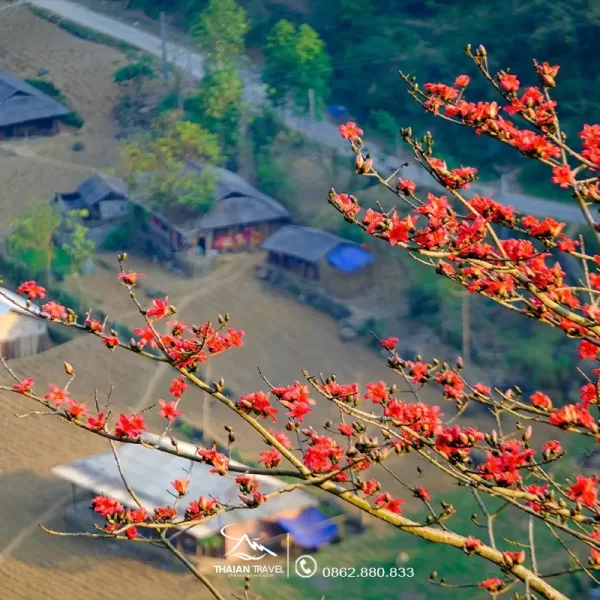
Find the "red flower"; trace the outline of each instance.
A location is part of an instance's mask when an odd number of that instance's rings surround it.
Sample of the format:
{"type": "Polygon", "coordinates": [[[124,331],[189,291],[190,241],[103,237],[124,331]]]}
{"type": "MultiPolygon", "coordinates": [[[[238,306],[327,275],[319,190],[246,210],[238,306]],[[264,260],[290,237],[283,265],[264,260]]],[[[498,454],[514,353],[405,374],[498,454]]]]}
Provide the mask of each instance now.
{"type": "Polygon", "coordinates": [[[490,387],[484,384],[480,383],[477,384],[472,387],[475,391],[484,396],[489,396],[491,392],[491,391],[490,387]]]}
{"type": "Polygon", "coordinates": [[[69,393],[67,390],[59,388],[56,384],[48,384],[51,391],[44,396],[44,400],[52,400],[57,408],[69,400],[69,393]]]}
{"type": "Polygon", "coordinates": [[[335,202],[343,214],[347,215],[351,217],[355,216],[359,213],[361,209],[357,202],[356,198],[352,196],[345,193],[340,194],[335,194],[334,199],[335,202]]]}
{"type": "Polygon", "coordinates": [[[563,448],[559,441],[555,440],[550,440],[545,442],[542,448],[542,452],[545,459],[547,459],[553,456],[556,456],[563,453],[563,448]]]}
{"type": "Polygon", "coordinates": [[[278,410],[271,405],[267,396],[264,392],[260,391],[249,394],[240,397],[237,403],[238,408],[249,414],[253,413],[264,418],[271,418],[275,423],[276,419],[275,415],[278,413],[278,410]]]}
{"type": "Polygon", "coordinates": [[[380,490],[381,486],[379,482],[375,479],[371,479],[365,482],[361,480],[360,484],[360,488],[363,493],[367,496],[372,495],[380,490]]]}
{"type": "Polygon", "coordinates": [[[147,323],[143,329],[139,328],[134,329],[134,333],[140,337],[137,343],[141,349],[148,343],[152,349],[157,347],[157,343],[155,335],[151,327],[147,323]]]}
{"type": "Polygon", "coordinates": [[[153,519],[155,522],[162,523],[170,521],[175,518],[176,514],[176,510],[170,506],[162,506],[154,509],[153,519]]]}
{"type": "Polygon", "coordinates": [[[401,506],[406,502],[402,499],[393,499],[389,493],[382,493],[376,497],[374,501],[375,506],[389,511],[401,515],[402,513],[401,506]]]}
{"type": "Polygon", "coordinates": [[[511,567],[516,564],[520,565],[524,564],[526,556],[524,549],[523,551],[506,551],[502,553],[502,557],[504,562],[507,566],[511,567]]]}
{"type": "Polygon", "coordinates": [[[552,171],[553,174],[551,179],[552,183],[558,184],[561,188],[565,189],[574,184],[575,182],[575,174],[567,164],[563,166],[555,166],[552,171]]]}
{"type": "MultiPolygon", "coordinates": [[[[537,496],[540,501],[545,501],[546,499],[545,495],[548,488],[548,484],[541,486],[535,484],[531,484],[526,487],[526,491],[531,494],[537,496]]],[[[542,509],[542,504],[529,500],[526,503],[527,506],[532,508],[538,514],[542,509]]]]}
{"type": "Polygon", "coordinates": [[[146,430],[146,426],[143,415],[139,414],[134,414],[130,416],[126,416],[125,414],[121,414],[115,425],[115,435],[119,437],[126,437],[130,439],[134,439],[138,437],[146,430]]]}
{"type": "Polygon", "coordinates": [[[22,282],[16,290],[18,294],[23,294],[27,295],[29,299],[42,298],[46,298],[46,289],[38,284],[33,280],[22,282]]]}
{"type": "Polygon", "coordinates": [[[267,469],[276,467],[280,464],[281,460],[281,454],[275,449],[273,448],[266,451],[263,451],[260,455],[261,457],[259,461],[258,460],[259,464],[263,463],[267,469]]]}
{"type": "Polygon", "coordinates": [[[219,504],[217,500],[213,498],[209,499],[203,496],[202,496],[196,501],[191,501],[185,511],[185,518],[188,520],[197,520],[214,514],[217,512],[219,504]]]}
{"type": "Polygon", "coordinates": [[[539,391],[537,391],[529,397],[530,400],[533,406],[547,410],[552,410],[552,402],[550,398],[545,394],[539,391]]]}
{"type": "Polygon", "coordinates": [[[92,319],[87,319],[84,321],[84,325],[87,330],[94,333],[98,333],[101,334],[103,330],[103,326],[102,325],[99,321],[92,319]]]}
{"type": "Polygon", "coordinates": [[[217,451],[215,444],[211,449],[198,449],[198,455],[202,458],[202,462],[216,467],[210,471],[210,473],[216,472],[224,476],[228,471],[228,458],[223,454],[217,451]]]}
{"type": "Polygon", "coordinates": [[[166,418],[170,423],[174,422],[175,418],[183,414],[182,411],[177,410],[177,401],[172,401],[168,403],[161,399],[159,399],[158,402],[161,407],[161,409],[157,415],[161,418],[166,418]]]}
{"type": "Polygon", "coordinates": [[[503,586],[502,581],[498,577],[494,578],[490,578],[483,581],[478,584],[478,587],[486,589],[491,593],[498,592],[503,586]]]}
{"type": "Polygon", "coordinates": [[[592,507],[597,504],[597,498],[598,490],[596,486],[598,482],[598,478],[596,477],[587,478],[581,475],[577,475],[576,483],[570,486],[568,495],[571,500],[581,503],[588,507],[592,507]]]}
{"type": "Polygon", "coordinates": [[[76,419],[87,414],[87,407],[86,403],[81,403],[74,399],[68,399],[68,407],[67,412],[71,418],[76,419]]]}
{"type": "Polygon", "coordinates": [[[359,128],[355,122],[347,122],[345,125],[343,124],[338,127],[338,131],[339,131],[343,139],[347,139],[352,141],[356,141],[360,139],[364,132],[361,128],[359,128]]]}
{"type": "Polygon", "coordinates": [[[471,554],[479,547],[484,546],[482,541],[472,536],[468,536],[465,540],[463,548],[466,553],[471,554]]]}
{"type": "Polygon", "coordinates": [[[519,88],[520,83],[516,76],[511,74],[503,74],[500,79],[500,86],[508,92],[517,92],[519,88]]]}
{"type": "Polygon", "coordinates": [[[342,435],[347,436],[349,437],[353,435],[354,431],[351,425],[344,423],[340,423],[338,426],[338,430],[342,435]]]}
{"type": "Polygon", "coordinates": [[[34,384],[34,380],[31,378],[26,378],[20,382],[13,384],[12,389],[22,394],[30,393],[34,384]]]}
{"type": "Polygon", "coordinates": [[[389,392],[385,382],[384,381],[380,381],[376,383],[371,382],[367,383],[366,387],[368,391],[364,396],[367,400],[371,399],[373,403],[380,403],[383,401],[387,400],[389,392]]]}
{"type": "Polygon", "coordinates": [[[116,499],[103,496],[97,496],[91,500],[91,506],[94,511],[104,518],[113,516],[118,513],[122,512],[123,508],[116,499]]]}
{"type": "Polygon", "coordinates": [[[171,315],[173,311],[168,301],[168,296],[164,300],[158,299],[154,299],[152,302],[152,307],[146,310],[146,316],[153,319],[158,320],[166,317],[171,315]]]}
{"type": "Polygon", "coordinates": [[[557,75],[560,68],[558,65],[552,66],[547,62],[543,62],[542,64],[537,66],[537,71],[543,85],[550,87],[555,87],[556,83],[555,82],[556,75],[557,75]]]}
{"type": "Polygon", "coordinates": [[[172,396],[176,398],[180,398],[184,392],[189,388],[185,380],[185,376],[180,376],[171,382],[170,386],[169,391],[172,396]]]}
{"type": "Polygon", "coordinates": [[[93,431],[98,431],[104,428],[106,424],[106,420],[104,412],[99,412],[97,417],[88,416],[87,419],[88,423],[87,428],[93,431]]]}
{"type": "Polygon", "coordinates": [[[421,486],[418,486],[414,491],[415,496],[420,499],[427,501],[431,500],[431,495],[429,491],[425,488],[421,486]]]}
{"type": "Polygon", "coordinates": [[[118,275],[121,282],[128,286],[132,286],[136,285],[137,279],[146,276],[146,275],[139,273],[132,272],[126,273],[122,272],[118,275]]]}
{"type": "Polygon", "coordinates": [[[398,190],[402,192],[406,195],[410,195],[413,194],[417,187],[414,181],[407,179],[403,179],[399,178],[396,186],[398,190]]]}
{"type": "Polygon", "coordinates": [[[111,335],[113,336],[106,336],[102,338],[103,344],[110,350],[114,351],[115,347],[116,347],[120,344],[119,339],[117,336],[111,335]]]}
{"type": "Polygon", "coordinates": [[[390,337],[383,340],[381,340],[380,344],[382,348],[389,350],[393,350],[399,342],[399,338],[394,337],[390,337]]]}
{"type": "Polygon", "coordinates": [[[171,482],[171,485],[179,495],[180,496],[184,496],[187,492],[188,487],[189,483],[187,479],[183,480],[184,479],[178,479],[171,482]]]}
{"type": "Polygon", "coordinates": [[[279,432],[275,432],[271,429],[269,429],[269,431],[274,437],[284,448],[289,449],[292,447],[291,441],[289,439],[284,431],[279,432]]]}
{"type": "Polygon", "coordinates": [[[469,76],[463,74],[456,77],[454,84],[457,87],[465,87],[469,84],[470,80],[469,76]]]}
{"type": "Polygon", "coordinates": [[[55,302],[51,301],[43,305],[41,309],[43,315],[52,320],[66,320],[68,315],[67,311],[65,307],[55,302]]]}

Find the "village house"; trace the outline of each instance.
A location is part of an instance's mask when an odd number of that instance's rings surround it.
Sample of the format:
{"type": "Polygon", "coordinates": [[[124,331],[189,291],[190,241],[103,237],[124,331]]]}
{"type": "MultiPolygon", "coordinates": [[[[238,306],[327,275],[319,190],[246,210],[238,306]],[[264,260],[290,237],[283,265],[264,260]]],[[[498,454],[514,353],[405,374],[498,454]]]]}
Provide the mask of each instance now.
{"type": "MultiPolygon", "coordinates": [[[[258,540],[261,546],[268,548],[270,556],[285,557],[288,533],[295,548],[313,550],[337,540],[339,536],[338,526],[319,511],[317,498],[301,490],[294,490],[273,497],[256,508],[226,512],[204,523],[193,527],[177,537],[177,548],[189,555],[199,557],[208,555],[226,560],[236,560],[241,553],[252,554],[256,550],[244,540],[258,540]]],[[[52,469],[54,474],[72,484],[74,501],[67,508],[66,518],[91,531],[91,522],[100,523],[100,519],[90,511],[90,500],[99,494],[115,498],[125,507],[136,509],[137,505],[125,488],[112,452],[88,457],[52,469]]],[[[183,475],[185,470],[189,470],[189,460],[139,445],[124,445],[119,452],[120,461],[129,484],[145,507],[151,511],[156,507],[174,504],[173,490],[170,482],[183,475]]],[[[177,507],[178,516],[182,517],[188,503],[202,496],[215,498],[225,504],[241,506],[239,486],[234,479],[209,472],[213,466],[195,463],[192,470],[186,497],[177,507]]],[[[284,482],[274,477],[256,475],[262,493],[268,494],[286,486],[284,482]]],[[[197,446],[184,442],[178,442],[179,452],[192,455],[197,454],[197,446]]],[[[145,439],[154,443],[170,444],[154,434],[145,434],[145,439]]],[[[230,461],[231,465],[244,466],[235,461],[230,461]]]]}
{"type": "Polygon", "coordinates": [[[74,192],[57,194],[52,202],[60,208],[61,213],[65,216],[72,210],[87,210],[87,215],[83,220],[88,227],[121,219],[127,215],[129,208],[128,200],[129,194],[128,186],[122,179],[105,174],[97,173],[83,181],[74,192]]]}
{"type": "Polygon", "coordinates": [[[191,219],[185,213],[174,210],[170,219],[144,205],[142,201],[132,200],[136,220],[141,218],[146,239],[145,252],[165,260],[171,260],[185,271],[193,271],[194,264],[206,256],[221,253],[257,250],[263,242],[280,227],[290,222],[289,212],[274,199],[262,193],[237,174],[220,168],[196,164],[190,164],[189,169],[209,170],[216,175],[215,203],[207,213],[191,219]]]}
{"type": "MultiPolygon", "coordinates": [[[[32,315],[26,309],[26,300],[11,291],[0,287],[0,356],[9,360],[34,355],[49,348],[51,344],[48,332],[47,322],[32,315]]],[[[35,305],[31,305],[31,310],[35,311],[39,310],[35,305]]]]}
{"type": "Polygon", "coordinates": [[[44,93],[11,74],[6,72],[0,72],[0,139],[37,135],[49,135],[58,133],[60,126],[60,119],[72,112],[71,110],[44,93]]]}
{"type": "Polygon", "coordinates": [[[372,253],[355,243],[320,229],[292,225],[288,225],[279,229],[262,244],[261,248],[268,252],[263,277],[290,278],[299,283],[323,290],[327,294],[335,298],[346,299],[355,297],[372,288],[374,277],[373,265],[374,259],[372,253]]]}

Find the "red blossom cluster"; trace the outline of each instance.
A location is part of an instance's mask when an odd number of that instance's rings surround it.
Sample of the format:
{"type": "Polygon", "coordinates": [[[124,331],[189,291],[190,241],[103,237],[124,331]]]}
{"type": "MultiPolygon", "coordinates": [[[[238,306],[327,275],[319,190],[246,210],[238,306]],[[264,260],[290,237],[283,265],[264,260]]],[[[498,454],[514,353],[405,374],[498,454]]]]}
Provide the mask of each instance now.
{"type": "Polygon", "coordinates": [[[509,487],[522,480],[522,475],[520,469],[529,466],[536,452],[534,449],[526,447],[524,442],[520,440],[510,440],[501,444],[497,450],[487,451],[487,458],[486,462],[478,467],[478,469],[486,480],[493,481],[499,485],[509,487]]]}

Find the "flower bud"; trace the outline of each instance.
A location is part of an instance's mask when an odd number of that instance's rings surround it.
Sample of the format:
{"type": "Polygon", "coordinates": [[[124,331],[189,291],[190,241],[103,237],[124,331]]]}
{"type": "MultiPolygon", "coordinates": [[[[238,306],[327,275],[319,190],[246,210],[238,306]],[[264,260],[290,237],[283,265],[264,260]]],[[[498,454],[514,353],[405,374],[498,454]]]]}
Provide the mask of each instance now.
{"type": "Polygon", "coordinates": [[[63,364],[65,372],[69,375],[73,375],[74,374],[74,370],[71,364],[65,361],[64,362],[63,364]]]}

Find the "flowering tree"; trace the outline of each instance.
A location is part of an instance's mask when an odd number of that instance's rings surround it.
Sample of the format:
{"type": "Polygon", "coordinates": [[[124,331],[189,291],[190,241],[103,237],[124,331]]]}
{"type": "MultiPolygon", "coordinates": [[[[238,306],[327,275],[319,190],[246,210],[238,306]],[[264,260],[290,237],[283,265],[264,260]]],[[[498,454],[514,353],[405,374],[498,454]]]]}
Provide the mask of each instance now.
{"type": "MultiPolygon", "coordinates": [[[[243,332],[230,327],[229,314],[195,327],[173,319],[177,309],[166,298],[142,307],[134,290],[140,275],[125,271],[125,255],[120,255],[120,280],[145,322],[130,342],[123,341],[89,313],[83,317],[50,300],[31,313],[98,337],[107,348],[135,352],[143,359],[166,363],[176,372],[170,388],[172,399],[159,401],[159,415],[166,423],[161,442],[147,437],[143,413],[110,417],[110,406],[93,408],[69,395],[69,385],[50,384],[49,392],[6,367],[16,383],[0,388],[22,395],[75,426],[110,440],[126,488],[138,509],[126,509],[115,498],[96,497],[91,504],[102,523],[92,537],[157,544],[150,530],[219,599],[222,593],[173,545],[172,533],[207,521],[225,512],[252,509],[287,491],[312,485],[402,531],[462,551],[465,560],[483,560],[497,566],[497,577],[456,586],[431,574],[432,584],[445,587],[482,588],[494,596],[519,588],[529,598],[564,599],[558,576],[578,572],[596,581],[593,571],[600,568],[600,510],[597,478],[576,474],[569,478],[555,476],[555,465],[567,455],[557,438],[560,431],[594,443],[599,439],[596,411],[600,400],[600,368],[582,373],[581,399],[577,404],[557,403],[540,390],[525,398],[517,386],[505,391],[465,378],[460,358],[456,364],[397,355],[395,338],[379,340],[387,352],[392,381],[369,382],[363,390],[355,383],[303,373],[304,381],[273,387],[265,377],[265,388],[233,399],[225,394],[225,381],[209,382],[199,376],[199,366],[243,344],[243,332]],[[190,478],[173,480],[176,501],[168,506],[145,507],[120,468],[115,442],[135,444],[211,465],[216,476],[234,478],[240,489],[240,502],[232,505],[213,497],[186,498],[190,478]],[[182,413],[183,400],[190,385],[210,395],[253,428],[267,446],[254,467],[239,466],[214,448],[185,453],[169,434],[172,421],[182,413]],[[452,524],[456,509],[430,490],[404,483],[395,470],[398,455],[418,456],[476,498],[481,510],[482,539],[467,535],[452,524]],[[535,539],[541,529],[550,533],[573,566],[560,572],[544,572],[535,539]],[[483,405],[493,416],[497,424],[487,432],[455,423],[470,405],[483,405]],[[526,521],[528,534],[526,544],[500,537],[495,524],[499,516],[526,521]],[[293,483],[265,496],[254,478],[258,473],[293,477],[293,483]],[[339,422],[317,423],[311,413],[316,400],[333,404],[339,412],[339,422]],[[405,493],[421,500],[428,516],[415,521],[401,512],[405,493]],[[420,400],[419,391],[424,385],[438,389],[447,407],[432,406],[420,400]],[[383,489],[375,474],[382,468],[393,475],[401,490],[383,489]],[[533,448],[532,435],[543,434],[545,442],[533,448]],[[471,457],[476,450],[486,457],[478,466],[471,457]],[[183,500],[188,503],[183,513],[177,510],[183,500]],[[279,425],[275,430],[265,425],[269,420],[279,425]]],[[[420,197],[413,181],[379,172],[364,146],[362,129],[349,122],[339,130],[355,152],[357,173],[374,178],[407,205],[407,215],[380,207],[363,209],[355,197],[331,190],[329,200],[348,222],[400,249],[440,275],[515,312],[561,330],[579,343],[579,358],[597,361],[600,353],[600,274],[595,273],[600,257],[585,249],[582,240],[570,240],[562,232],[565,226],[548,216],[541,221],[487,197],[464,194],[477,175],[475,168],[450,168],[434,154],[431,134],[418,141],[408,128],[402,132],[417,161],[448,194],[420,197]],[[560,263],[565,255],[583,262],[585,278],[571,282],[560,263]],[[500,229],[508,230],[512,237],[500,239],[500,229]]],[[[584,125],[582,151],[569,146],[559,124],[556,101],[549,96],[560,68],[534,62],[539,84],[522,90],[519,79],[508,71],[490,72],[486,50],[481,46],[474,52],[467,46],[466,53],[499,96],[497,102],[467,101],[469,77],[460,74],[452,85],[428,83],[421,89],[414,78],[401,74],[412,97],[435,116],[489,136],[550,167],[552,182],[570,192],[595,232],[599,231],[589,207],[600,200],[600,125],[584,125]],[[519,118],[519,125],[505,119],[504,112],[519,118]]],[[[16,290],[32,301],[46,296],[46,290],[30,280],[16,290]]],[[[232,428],[228,425],[230,451],[235,441],[232,428]]],[[[68,377],[75,376],[72,365],[64,363],[68,377]]]]}

